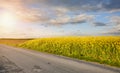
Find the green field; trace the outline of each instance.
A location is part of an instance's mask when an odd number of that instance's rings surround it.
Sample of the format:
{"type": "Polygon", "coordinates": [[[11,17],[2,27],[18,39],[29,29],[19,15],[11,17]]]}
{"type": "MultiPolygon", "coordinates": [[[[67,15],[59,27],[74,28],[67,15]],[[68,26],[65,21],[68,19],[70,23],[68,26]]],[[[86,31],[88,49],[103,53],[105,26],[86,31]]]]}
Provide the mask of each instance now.
{"type": "Polygon", "coordinates": [[[64,37],[48,38],[43,38],[27,41],[27,40],[16,45],[19,47],[26,48],[33,50],[36,50],[42,52],[50,53],[60,55],[69,57],[78,59],[90,61],[97,62],[104,64],[120,67],[120,37],[118,36],[106,36],[101,37],[64,37]]]}
{"type": "Polygon", "coordinates": [[[120,67],[120,37],[59,37],[57,38],[44,38],[33,40],[20,44],[19,47],[26,48],[39,51],[44,52],[60,55],[74,58],[81,59],[89,61],[100,62],[98,63],[106,64],[114,66],[116,66],[120,67]]]}

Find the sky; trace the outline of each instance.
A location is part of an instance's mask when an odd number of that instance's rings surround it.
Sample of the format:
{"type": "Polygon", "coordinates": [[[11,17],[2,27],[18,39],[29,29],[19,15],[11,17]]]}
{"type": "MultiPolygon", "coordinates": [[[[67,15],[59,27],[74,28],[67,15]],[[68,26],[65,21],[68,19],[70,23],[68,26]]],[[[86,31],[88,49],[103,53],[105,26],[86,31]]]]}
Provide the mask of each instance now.
{"type": "Polygon", "coordinates": [[[37,38],[42,37],[61,36],[83,36],[94,35],[92,36],[101,35],[120,35],[120,0],[0,0],[0,38],[37,38]]]}

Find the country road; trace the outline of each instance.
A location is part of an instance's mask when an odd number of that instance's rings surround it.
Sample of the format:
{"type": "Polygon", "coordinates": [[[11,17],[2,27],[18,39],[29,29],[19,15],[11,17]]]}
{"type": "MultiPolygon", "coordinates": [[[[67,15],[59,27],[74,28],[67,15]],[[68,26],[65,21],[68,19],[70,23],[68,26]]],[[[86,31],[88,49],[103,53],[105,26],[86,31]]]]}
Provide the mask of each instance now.
{"type": "Polygon", "coordinates": [[[120,73],[120,69],[118,68],[106,66],[95,63],[91,63],[77,60],[73,60],[68,58],[58,56],[47,54],[42,53],[34,51],[22,49],[15,48],[3,45],[0,45],[0,73],[115,73],[120,73]],[[4,69],[8,70],[9,71],[5,72],[5,70],[4,69]]]}

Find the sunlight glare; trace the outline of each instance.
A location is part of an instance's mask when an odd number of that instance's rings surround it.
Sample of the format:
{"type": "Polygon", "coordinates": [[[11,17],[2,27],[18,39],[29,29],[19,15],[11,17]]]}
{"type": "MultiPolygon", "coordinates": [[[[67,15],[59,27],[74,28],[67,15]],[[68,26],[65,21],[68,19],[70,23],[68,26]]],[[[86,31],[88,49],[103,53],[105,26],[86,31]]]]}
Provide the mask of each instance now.
{"type": "Polygon", "coordinates": [[[1,15],[0,20],[0,25],[3,27],[8,29],[9,30],[14,27],[17,22],[17,19],[15,15],[9,12],[5,12],[1,15]]]}

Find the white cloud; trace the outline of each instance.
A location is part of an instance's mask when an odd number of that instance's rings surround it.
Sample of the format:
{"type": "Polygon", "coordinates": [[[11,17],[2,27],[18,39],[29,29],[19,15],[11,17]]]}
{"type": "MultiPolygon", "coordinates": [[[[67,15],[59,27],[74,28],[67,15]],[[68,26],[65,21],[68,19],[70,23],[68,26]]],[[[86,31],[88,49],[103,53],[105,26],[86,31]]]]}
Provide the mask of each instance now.
{"type": "Polygon", "coordinates": [[[93,20],[94,19],[94,15],[81,14],[79,15],[78,15],[72,18],[71,22],[74,23],[82,23],[93,20]]]}
{"type": "Polygon", "coordinates": [[[114,16],[110,17],[111,24],[112,23],[118,25],[120,25],[120,16],[114,16]]]}
{"type": "Polygon", "coordinates": [[[50,24],[57,25],[65,24],[70,23],[68,22],[72,19],[68,16],[63,16],[65,17],[59,17],[55,19],[51,19],[49,22],[50,24]]]}
{"type": "Polygon", "coordinates": [[[109,34],[110,36],[110,34],[115,35],[120,35],[120,16],[111,16],[110,19],[110,23],[114,24],[113,25],[113,29],[112,27],[109,31],[105,32],[105,34],[109,34]]]}
{"type": "Polygon", "coordinates": [[[56,15],[58,16],[62,16],[66,14],[66,13],[70,11],[66,8],[60,7],[54,7],[52,8],[56,15]]]}
{"type": "Polygon", "coordinates": [[[93,20],[94,19],[94,15],[80,14],[81,15],[77,15],[73,17],[67,16],[65,16],[61,17],[63,16],[59,17],[55,18],[56,19],[52,19],[48,22],[51,24],[58,25],[71,24],[77,24],[86,23],[88,20],[88,22],[93,20]]]}

